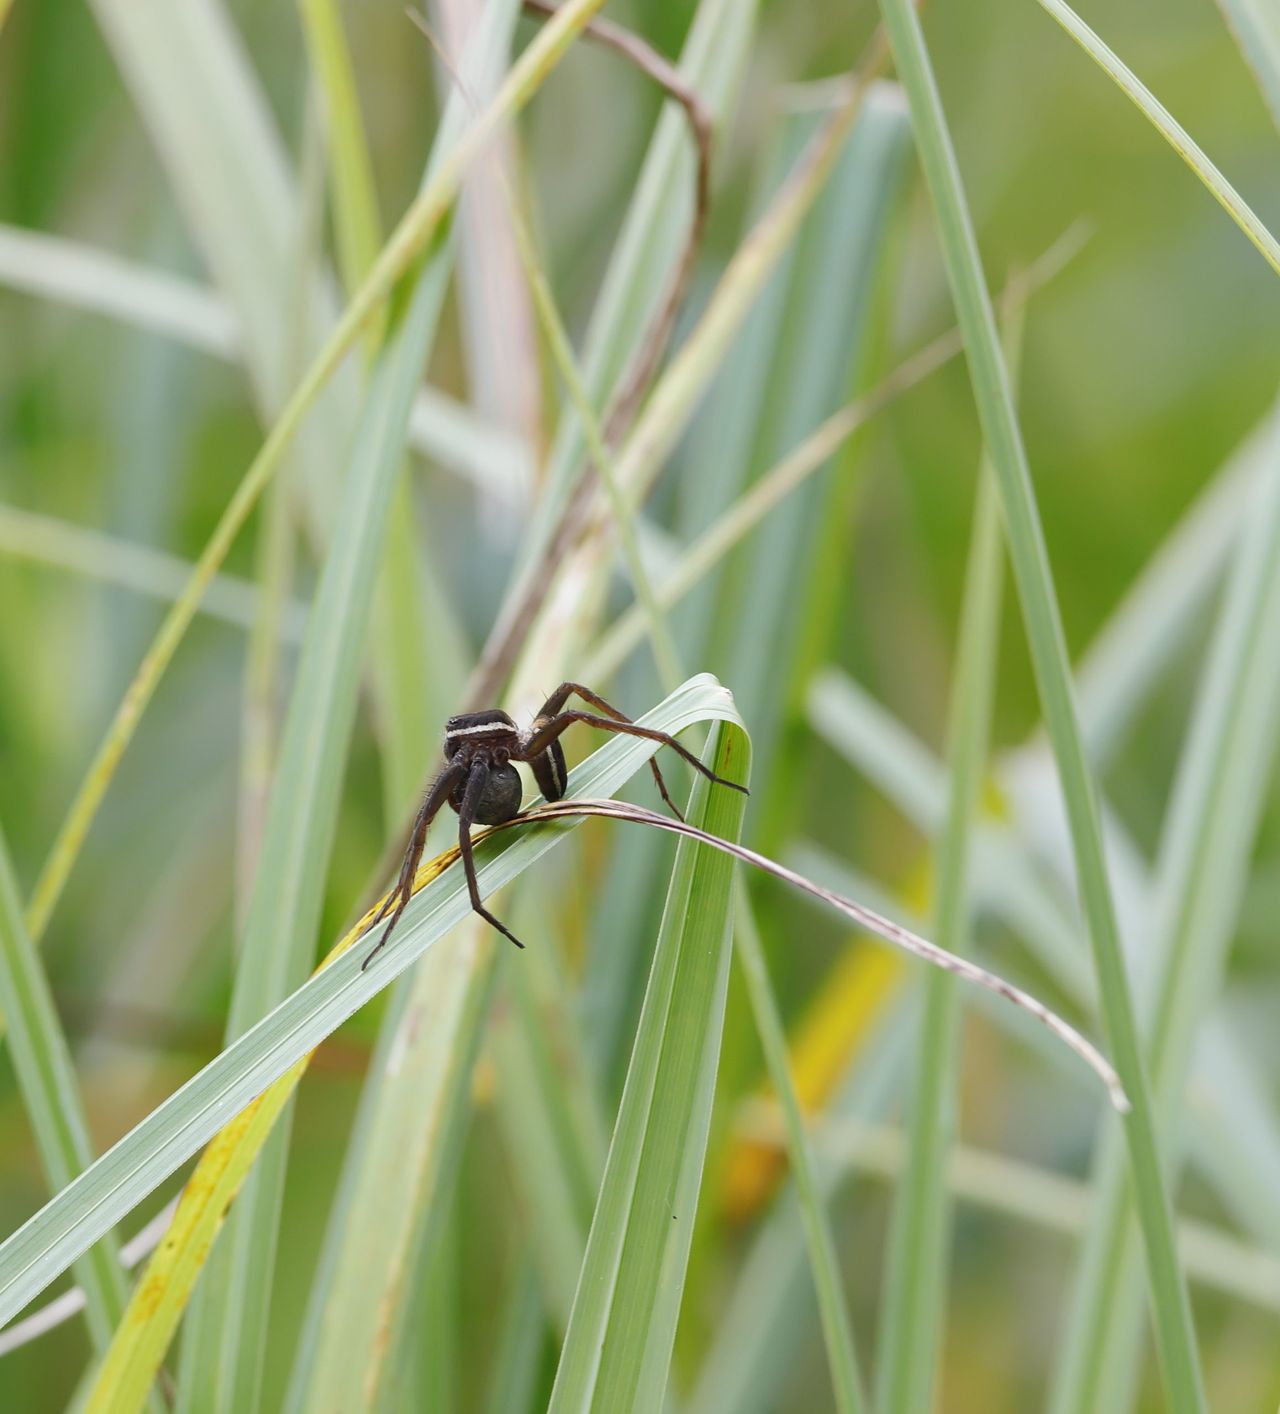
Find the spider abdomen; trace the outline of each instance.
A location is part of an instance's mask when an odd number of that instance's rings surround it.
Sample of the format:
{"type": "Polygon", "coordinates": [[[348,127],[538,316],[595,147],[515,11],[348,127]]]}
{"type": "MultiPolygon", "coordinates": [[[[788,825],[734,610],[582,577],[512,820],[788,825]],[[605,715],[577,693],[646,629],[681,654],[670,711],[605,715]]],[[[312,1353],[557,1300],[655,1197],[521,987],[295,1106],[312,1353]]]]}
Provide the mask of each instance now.
{"type": "MultiPolygon", "coordinates": [[[[478,824],[491,825],[503,823],[515,817],[519,812],[522,802],[523,789],[521,779],[515,767],[509,763],[494,764],[488,767],[473,817],[478,824]]],[[[456,810],[461,801],[451,801],[456,810]]]]}

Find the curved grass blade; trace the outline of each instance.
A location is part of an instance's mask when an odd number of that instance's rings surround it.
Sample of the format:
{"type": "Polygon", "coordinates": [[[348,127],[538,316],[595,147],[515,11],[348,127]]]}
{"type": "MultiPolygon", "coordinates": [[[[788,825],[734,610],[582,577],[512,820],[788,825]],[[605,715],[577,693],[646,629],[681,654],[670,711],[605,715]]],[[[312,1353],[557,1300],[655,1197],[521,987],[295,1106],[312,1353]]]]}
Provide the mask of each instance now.
{"type": "Polygon", "coordinates": [[[899,74],[910,101],[918,149],[934,206],[957,315],[962,328],[982,430],[996,474],[1009,547],[1039,693],[1065,799],[1081,898],[1093,951],[1105,1032],[1132,1108],[1124,1128],[1145,1243],[1166,1395],[1175,1411],[1203,1411],[1205,1398],[1189,1304],[1173,1237],[1172,1208],[1163,1173],[1152,1105],[1124,963],[1094,794],[1074,703],[1064,634],[1028,466],[1000,351],[997,332],[958,167],[919,21],[910,0],[880,0],[899,74]]]}
{"type": "Polygon", "coordinates": [[[721,839],[710,838],[687,824],[623,802],[578,799],[533,807],[520,820],[548,820],[588,814],[621,821],[631,821],[695,838],[712,845],[826,903],[860,927],[917,958],[997,995],[1030,1015],[1094,1071],[1107,1089],[1112,1107],[1122,1116],[1130,1112],[1130,1104],[1118,1073],[1095,1046],[1037,999],[995,974],[936,945],[872,909],[809,880],[788,867],[743,846],[721,839]]]}

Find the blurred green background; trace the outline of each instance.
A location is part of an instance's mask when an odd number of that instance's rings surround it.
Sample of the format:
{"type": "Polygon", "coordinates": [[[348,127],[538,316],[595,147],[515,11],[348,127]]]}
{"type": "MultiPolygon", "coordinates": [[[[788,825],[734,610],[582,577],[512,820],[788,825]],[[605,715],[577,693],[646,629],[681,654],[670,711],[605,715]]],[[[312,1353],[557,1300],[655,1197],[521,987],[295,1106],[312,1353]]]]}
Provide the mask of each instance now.
{"type": "MultiPolygon", "coordinates": [[[[924,21],[993,290],[1083,218],[1089,239],[1029,306],[1021,371],[1020,413],[1071,650],[1080,655],[1179,518],[1269,406],[1280,370],[1280,283],[1149,125],[1030,0],[932,1],[924,21]]],[[[980,438],[964,363],[957,359],[893,404],[843,452],[810,508],[821,575],[767,571],[783,609],[761,646],[782,688],[735,681],[742,650],[725,628],[761,573],[759,532],[729,565],[703,655],[686,666],[713,671],[735,691],[749,726],[777,711],[783,728],[756,756],[748,841],[782,856],[809,839],[894,894],[918,900],[926,846],[898,809],[815,732],[804,710],[806,681],[821,663],[840,667],[937,752],[942,748],[980,438]]],[[[97,1145],[106,1148],[219,1049],[231,982],[245,631],[200,616],[130,748],[52,922],[43,956],[76,1055],[97,1145]]],[[[239,367],[3,280],[0,284],[0,502],[194,560],[258,444],[264,427],[239,367]]],[[[208,267],[98,21],[107,6],[16,0],[0,31],[0,220],[207,283],[208,267]]],[[[29,892],[74,790],[163,612],[154,599],[0,549],[0,815],[23,889],[29,892]]],[[[581,339],[660,105],[650,85],[611,56],[586,47],[570,55],[519,124],[522,184],[562,312],[581,339]]],[[[963,1203],[958,1210],[940,1409],[998,1411],[1041,1407],[1069,1290],[1072,1243],[1060,1236],[963,1203]]],[[[1084,9],[1273,228],[1280,226],[1277,130],[1221,14],[1208,0],[1084,9]]],[[[762,7],[734,120],[717,138],[712,215],[681,330],[686,330],[739,242],[784,116],[812,97],[801,85],[851,68],[877,23],[873,7],[807,1],[762,7]]],[[[482,1047],[475,1111],[453,1199],[447,1293],[423,1318],[450,1332],[451,1371],[421,1377],[440,1408],[481,1409],[526,1215],[512,1205],[511,1163],[488,1104],[494,1073],[482,1047]]],[[[360,1013],[322,1049],[299,1095],[275,1292],[264,1406],[277,1407],[381,1008],[360,1013]]],[[[1076,1177],[1086,1174],[1099,1096],[1054,1085],[1052,1071],[981,1012],[967,1029],[959,1127],[965,1139],[1076,1177]]],[[[414,193],[442,97],[429,50],[396,3],[343,5],[384,223],[388,230],[414,193]]],[[[847,370],[831,369],[835,406],[954,320],[929,206],[910,148],[903,147],[868,302],[868,336],[847,370]]],[[[734,1226],[718,1215],[714,1186],[732,1162],[733,1105],[760,1085],[759,1051],[735,980],[704,1204],[676,1352],[675,1390],[690,1388],[722,1318],[761,1212],[734,1226]]],[[[413,525],[475,650],[487,633],[523,527],[449,468],[414,460],[413,525]]],[[[1210,621],[1201,611],[1103,776],[1110,804],[1142,852],[1155,852],[1210,621]]],[[[1263,1090],[1275,1101],[1276,906],[1280,899],[1280,802],[1270,790],[1233,946],[1227,1003],[1263,1090]]],[[[1197,1286],[1192,1291],[1213,1408],[1273,1409],[1280,1386],[1274,1286],[1268,1304],[1197,1286]]],[[[348,918],[386,844],[375,723],[363,709],[350,755],[320,933],[326,947],[348,918]]],[[[845,938],[836,922],[771,886],[756,889],[781,1010],[794,1024],[829,983],[845,938]]],[[[309,65],[293,7],[236,4],[228,9],[292,160],[300,163],[309,65]]],[[[845,1184],[832,1212],[856,1328],[864,1347],[874,1338],[891,1187],[877,1177],[845,1184]]],[[[0,1407],[62,1408],[89,1356],[80,1321],[0,1359],[0,1407]]],[[[652,518],[682,540],[699,530],[696,483],[734,430],[732,405],[711,397],[651,503],[652,518]]],[[[565,889],[569,958],[595,951],[590,918],[621,884],[609,828],[595,823],[550,876],[565,889]]],[[[0,1061],[0,1229],[10,1232],[49,1196],[7,1059],[0,1061]]],[[[1005,593],[993,749],[1013,749],[1037,727],[1038,707],[1013,589],[1005,593]]],[[[810,1312],[763,1408],[819,1409],[831,1402],[819,1329],[810,1312]]],[[[463,404],[493,404],[468,355],[465,310],[451,291],[428,379],[463,404]]],[[[552,437],[560,394],[545,354],[527,374],[533,403],[499,409],[536,464],[552,437]]],[[[627,2],[608,13],[676,55],[693,6],[627,2]]],[[[993,925],[986,955],[1069,1009],[1051,977],[993,925]]],[[[608,690],[635,713],[662,696],[643,650],[608,690]]],[[[1234,1228],[1220,1194],[1193,1168],[1179,1195],[1181,1211],[1234,1228]]],[[[226,570],[254,577],[260,516],[237,541],[226,570]]],[[[1149,1339],[1138,1393],[1142,1409],[1164,1408],[1149,1339]]],[[[311,548],[299,544],[295,592],[304,598],[316,580],[311,548]]],[[[636,1010],[643,970],[615,986],[627,1018],[636,1010]]],[[[616,1096],[630,1031],[601,1070],[616,1096]]],[[[647,913],[648,938],[663,888],[661,863],[647,913]]],[[[549,1336],[540,1351],[544,1382],[555,1363],[549,1336]]],[[[798,440],[785,434],[757,471],[798,440]]]]}

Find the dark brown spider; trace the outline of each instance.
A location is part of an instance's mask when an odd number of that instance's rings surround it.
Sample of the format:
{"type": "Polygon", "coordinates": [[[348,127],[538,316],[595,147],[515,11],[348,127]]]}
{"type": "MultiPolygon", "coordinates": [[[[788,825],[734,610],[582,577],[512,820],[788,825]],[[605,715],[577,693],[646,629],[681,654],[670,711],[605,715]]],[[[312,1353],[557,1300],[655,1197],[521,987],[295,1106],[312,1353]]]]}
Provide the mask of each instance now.
{"type": "MultiPolygon", "coordinates": [[[[566,761],[558,738],[572,724],[580,722],[608,731],[650,739],[672,748],[709,780],[748,794],[746,787],[717,776],[670,734],[638,725],[589,689],[575,682],[563,682],[545,702],[529,728],[522,732],[505,711],[494,709],[453,717],[446,724],[444,748],[445,766],[428,791],[417,816],[396,885],[369,926],[391,914],[381,937],[362,965],[362,971],[384,947],[409,902],[430,823],[446,800],[459,816],[459,844],[473,910],[520,948],[524,944],[482,904],[475,872],[470,833],[471,824],[495,825],[511,820],[521,811],[522,782],[512,762],[528,762],[546,801],[562,799],[567,785],[566,761]],[[575,694],[604,714],[562,709],[570,696],[575,694]]],[[[675,814],[684,819],[669,794],[655,759],[649,764],[661,796],[675,814]]]]}

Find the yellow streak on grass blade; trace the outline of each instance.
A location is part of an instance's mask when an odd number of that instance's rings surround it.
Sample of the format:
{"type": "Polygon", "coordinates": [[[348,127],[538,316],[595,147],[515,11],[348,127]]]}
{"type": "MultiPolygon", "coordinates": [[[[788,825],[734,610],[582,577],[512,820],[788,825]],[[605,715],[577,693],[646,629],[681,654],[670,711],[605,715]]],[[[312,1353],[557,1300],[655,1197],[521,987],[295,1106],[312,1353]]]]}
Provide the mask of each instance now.
{"type": "MultiPolygon", "coordinates": [[[[139,1282],[97,1376],[84,1414],[130,1414],[142,1406],[230,1207],[273,1128],[315,1054],[314,1048],[298,1061],[210,1141],[184,1189],[173,1219],[139,1282]]],[[[315,970],[321,971],[353,946],[371,926],[381,900],[335,945],[315,970]]],[[[455,845],[421,867],[414,881],[415,894],[453,864],[460,853],[455,845]]]]}

